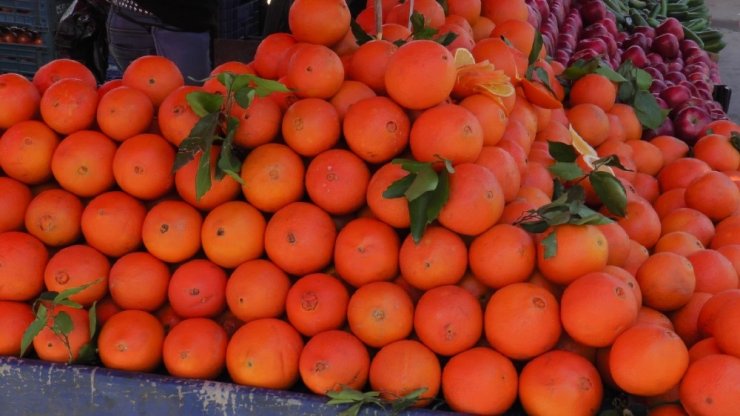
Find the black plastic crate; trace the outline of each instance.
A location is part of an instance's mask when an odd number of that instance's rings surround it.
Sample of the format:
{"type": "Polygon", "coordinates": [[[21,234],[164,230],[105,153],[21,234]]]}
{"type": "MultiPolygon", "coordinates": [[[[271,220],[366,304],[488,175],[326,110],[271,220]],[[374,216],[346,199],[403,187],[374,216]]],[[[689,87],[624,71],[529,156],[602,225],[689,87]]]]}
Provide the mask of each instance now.
{"type": "Polygon", "coordinates": [[[0,23],[23,26],[29,26],[35,29],[43,30],[44,29],[49,30],[54,28],[59,15],[56,6],[57,1],[51,0],[2,0],[0,3],[0,23]]]}
{"type": "Polygon", "coordinates": [[[30,77],[32,77],[38,68],[44,64],[54,59],[52,45],[37,46],[16,44],[10,44],[0,43],[0,73],[6,73],[10,72],[17,73],[30,77]]]}
{"type": "Polygon", "coordinates": [[[264,0],[225,0],[219,2],[218,17],[218,38],[225,39],[243,39],[261,35],[264,10],[265,4],[264,0]]]}

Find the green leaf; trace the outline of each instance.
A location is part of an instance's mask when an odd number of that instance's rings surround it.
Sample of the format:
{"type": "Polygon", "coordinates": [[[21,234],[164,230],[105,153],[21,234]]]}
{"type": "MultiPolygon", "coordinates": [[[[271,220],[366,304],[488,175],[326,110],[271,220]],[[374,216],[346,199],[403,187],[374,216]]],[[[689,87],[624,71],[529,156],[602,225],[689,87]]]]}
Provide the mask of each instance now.
{"type": "Polygon", "coordinates": [[[392,401],[391,404],[392,408],[391,415],[397,415],[401,412],[417,404],[422,395],[429,389],[425,387],[422,387],[392,401]]]}
{"type": "Polygon", "coordinates": [[[556,230],[553,230],[550,234],[545,237],[542,241],[543,246],[545,250],[543,258],[548,259],[554,257],[557,253],[557,243],[556,230]]]}
{"type": "Polygon", "coordinates": [[[654,96],[648,91],[637,91],[634,96],[633,105],[637,116],[643,126],[650,129],[656,129],[662,124],[666,117],[667,113],[658,104],[654,96]]]}
{"type": "Polygon", "coordinates": [[[571,181],[584,176],[584,172],[576,163],[566,162],[561,162],[557,161],[548,167],[548,170],[556,177],[562,180],[567,181],[571,181]]]}
{"type": "Polygon", "coordinates": [[[88,311],[89,329],[91,339],[94,337],[97,330],[97,301],[94,301],[88,311]]]}
{"type": "Polygon", "coordinates": [[[613,82],[622,83],[627,81],[627,79],[617,72],[612,69],[608,66],[604,64],[599,66],[598,68],[594,70],[594,73],[601,75],[613,82]]]}
{"type": "Polygon", "coordinates": [[[210,189],[212,184],[211,177],[211,167],[210,163],[212,148],[210,145],[202,153],[199,160],[195,178],[196,196],[196,200],[200,200],[210,189]]]}
{"type": "Polygon", "coordinates": [[[54,322],[52,327],[52,331],[66,335],[70,334],[73,329],[74,329],[74,325],[72,320],[68,313],[63,311],[59,311],[54,318],[54,322]]]}
{"type": "Polygon", "coordinates": [[[598,159],[593,163],[595,171],[602,166],[608,166],[615,167],[627,171],[631,171],[631,170],[622,165],[620,160],[617,155],[610,155],[605,157],[598,159]]]}
{"type": "Polygon", "coordinates": [[[234,98],[238,105],[243,108],[248,108],[251,104],[257,92],[253,89],[247,89],[246,88],[237,90],[234,94],[234,98]]]}
{"type": "Polygon", "coordinates": [[[614,221],[605,216],[599,213],[595,213],[591,215],[583,217],[575,221],[570,222],[575,225],[603,225],[608,224],[614,221]]]}
{"type": "Polygon", "coordinates": [[[49,292],[44,292],[39,295],[38,300],[41,300],[52,301],[55,299],[58,294],[58,292],[52,291],[47,291],[49,292]]]}
{"type": "Polygon", "coordinates": [[[528,57],[528,66],[532,66],[537,60],[542,49],[543,45],[543,39],[540,31],[535,29],[535,33],[533,41],[532,48],[528,57]]]}
{"type": "Polygon", "coordinates": [[[35,318],[24,332],[21,342],[20,356],[23,357],[34,339],[47,324],[48,309],[42,303],[37,309],[35,318]]]}
{"type": "Polygon", "coordinates": [[[420,170],[416,175],[413,181],[405,193],[406,198],[410,201],[412,201],[418,198],[423,194],[427,192],[432,191],[437,188],[439,181],[437,174],[431,166],[432,165],[427,164],[425,169],[420,170]]]}
{"type": "Polygon", "coordinates": [[[233,136],[233,131],[231,131],[222,145],[220,156],[217,163],[217,172],[219,171],[228,175],[239,183],[243,185],[244,182],[240,175],[241,164],[239,160],[233,152],[233,140],[228,139],[233,136]]]}
{"type": "Polygon", "coordinates": [[[200,119],[191,130],[190,134],[179,145],[172,171],[175,172],[192,160],[199,151],[204,151],[213,140],[218,127],[219,113],[211,113],[200,119]]]}
{"type": "MultiPolygon", "coordinates": [[[[740,133],[732,131],[730,138],[730,142],[737,151],[740,151],[740,133]]],[[[710,134],[714,134],[712,133],[707,133],[710,134]]]]}
{"type": "Polygon", "coordinates": [[[599,60],[593,59],[587,61],[579,59],[570,66],[564,70],[562,75],[566,80],[574,81],[590,73],[593,73],[597,69],[599,65],[599,60]]]}
{"type": "Polygon", "coordinates": [[[93,342],[91,341],[86,343],[80,348],[76,362],[79,363],[90,363],[90,364],[95,362],[96,354],[96,348],[93,342]]]}
{"type": "Polygon", "coordinates": [[[595,192],[601,201],[607,208],[612,213],[623,218],[626,213],[626,207],[627,201],[626,192],[620,181],[613,175],[607,172],[601,171],[594,171],[589,174],[589,178],[595,192]]]}
{"type": "Polygon", "coordinates": [[[432,191],[432,195],[427,207],[427,211],[426,215],[429,223],[433,222],[436,219],[449,198],[449,175],[448,171],[444,170],[439,174],[439,181],[438,185],[434,191],[432,191]]]}
{"type": "Polygon", "coordinates": [[[618,101],[625,103],[629,103],[632,102],[636,89],[632,82],[624,82],[619,85],[618,94],[618,101]]]}
{"type": "Polygon", "coordinates": [[[557,225],[566,224],[570,221],[571,217],[571,213],[567,205],[553,205],[543,210],[539,215],[546,221],[548,225],[553,226],[557,225]]]}
{"type": "Polygon", "coordinates": [[[186,94],[186,99],[194,113],[200,117],[203,117],[210,113],[217,113],[222,107],[224,98],[222,95],[200,91],[194,91],[186,94]]]}
{"type": "Polygon", "coordinates": [[[537,234],[546,231],[549,227],[548,223],[544,220],[538,220],[540,221],[522,222],[516,224],[529,233],[533,233],[537,234]]]}
{"type": "Polygon", "coordinates": [[[418,173],[422,170],[426,169],[430,164],[427,162],[419,162],[414,160],[408,159],[392,159],[392,163],[401,165],[403,169],[411,173],[418,173]]]}
{"type": "Polygon", "coordinates": [[[66,299],[60,301],[55,303],[57,305],[69,307],[75,309],[82,309],[82,305],[76,302],[66,299]]]}
{"type": "Polygon", "coordinates": [[[543,84],[548,91],[554,96],[557,95],[553,89],[549,79],[549,76],[543,67],[537,67],[533,70],[537,76],[539,82],[543,84]]]}
{"type": "Polygon", "coordinates": [[[427,211],[432,195],[428,192],[421,195],[420,197],[408,202],[410,221],[410,232],[415,243],[418,244],[422,238],[427,225],[433,221],[433,219],[429,220],[427,217],[427,211]]]}
{"type": "Polygon", "coordinates": [[[362,29],[362,28],[355,20],[351,20],[350,25],[351,30],[359,47],[364,44],[375,39],[362,29]]]}
{"type": "Polygon", "coordinates": [[[94,285],[101,283],[103,280],[103,278],[99,278],[89,283],[67,289],[57,294],[52,301],[54,304],[58,304],[63,301],[68,300],[72,296],[79,293],[88,288],[94,285]]]}
{"type": "Polygon", "coordinates": [[[257,95],[261,97],[267,96],[274,92],[282,92],[287,93],[292,91],[288,87],[280,82],[276,81],[253,76],[252,80],[255,84],[255,90],[257,95]]]}
{"type": "Polygon", "coordinates": [[[571,163],[576,162],[578,154],[574,146],[560,142],[548,141],[548,149],[549,155],[553,157],[557,162],[564,162],[571,163]]]}
{"type": "Polygon", "coordinates": [[[436,42],[442,45],[443,46],[448,46],[454,42],[457,38],[458,37],[457,33],[451,32],[447,32],[436,38],[436,42]]]}
{"type": "Polygon", "coordinates": [[[404,195],[411,184],[414,181],[416,174],[411,173],[397,180],[390,185],[383,193],[383,197],[389,199],[396,198],[404,196],[404,195]]]}
{"type": "Polygon", "coordinates": [[[234,80],[234,76],[232,73],[228,72],[222,72],[217,75],[218,82],[219,81],[226,89],[227,90],[231,90],[233,85],[234,80]]]}
{"type": "Polygon", "coordinates": [[[412,26],[412,38],[417,40],[424,39],[432,39],[436,35],[438,31],[436,29],[426,26],[425,18],[422,14],[416,11],[413,11],[410,19],[412,26]]]}
{"type": "Polygon", "coordinates": [[[247,90],[251,89],[250,86],[254,84],[256,76],[252,74],[237,74],[234,78],[231,89],[232,92],[236,92],[242,90],[247,90]]]}
{"type": "Polygon", "coordinates": [[[514,47],[513,43],[506,37],[507,36],[502,35],[500,37],[505,44],[510,47],[514,47]]]}
{"type": "Polygon", "coordinates": [[[638,68],[635,72],[635,78],[638,89],[644,91],[648,91],[652,83],[653,79],[651,75],[647,72],[643,70],[638,68]]]}

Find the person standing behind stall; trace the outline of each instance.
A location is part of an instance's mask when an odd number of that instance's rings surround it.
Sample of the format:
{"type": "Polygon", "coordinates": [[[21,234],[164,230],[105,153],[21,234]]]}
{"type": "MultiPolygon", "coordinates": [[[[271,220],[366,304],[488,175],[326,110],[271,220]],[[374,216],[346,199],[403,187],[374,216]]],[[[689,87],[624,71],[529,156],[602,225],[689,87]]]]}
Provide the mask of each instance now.
{"type": "Polygon", "coordinates": [[[111,6],[107,21],[107,33],[110,53],[122,71],[136,58],[146,55],[158,55],[166,57],[176,63],[182,72],[186,82],[193,84],[206,78],[212,69],[211,58],[212,35],[215,31],[216,26],[217,0],[110,0],[111,6]]]}

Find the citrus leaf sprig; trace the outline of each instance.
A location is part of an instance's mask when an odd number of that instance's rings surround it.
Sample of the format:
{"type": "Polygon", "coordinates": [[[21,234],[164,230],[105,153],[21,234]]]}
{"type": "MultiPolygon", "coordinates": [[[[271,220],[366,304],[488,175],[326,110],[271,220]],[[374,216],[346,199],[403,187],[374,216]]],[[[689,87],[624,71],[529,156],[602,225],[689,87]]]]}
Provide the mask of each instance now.
{"type": "MultiPolygon", "coordinates": [[[[554,184],[553,202],[526,212],[516,223],[528,232],[541,233],[552,227],[565,224],[584,225],[597,225],[610,223],[614,221],[586,205],[586,191],[580,184],[583,180],[588,179],[601,203],[613,214],[618,217],[623,217],[626,212],[627,197],[624,186],[611,172],[601,169],[607,166],[626,170],[615,154],[592,161],[593,170],[587,173],[577,164],[578,154],[574,146],[556,142],[548,142],[549,152],[556,162],[548,168],[555,177],[554,184]]],[[[548,259],[557,253],[556,233],[550,233],[542,242],[545,249],[544,257],[548,259]]]]}
{"type": "MultiPolygon", "coordinates": [[[[53,332],[66,348],[68,355],[68,363],[72,363],[74,359],[68,335],[74,330],[74,324],[69,314],[64,311],[55,311],[57,307],[64,306],[76,309],[82,309],[82,305],[70,299],[70,297],[104,280],[100,278],[86,284],[68,289],[61,292],[44,292],[34,302],[32,307],[35,317],[22,336],[20,352],[21,358],[25,355],[33,340],[46,326],[53,332]],[[53,321],[48,320],[53,315],[53,321]]],[[[96,302],[88,309],[90,341],[81,347],[77,362],[90,362],[94,360],[96,347],[94,342],[97,326],[96,302]]]]}
{"type": "Polygon", "coordinates": [[[200,200],[211,187],[211,170],[215,171],[214,176],[219,181],[227,174],[243,185],[240,173],[241,163],[235,152],[234,137],[240,121],[232,115],[233,106],[237,105],[246,109],[257,96],[264,97],[274,92],[290,92],[286,86],[276,81],[261,78],[252,74],[235,74],[227,72],[217,74],[217,79],[226,89],[226,95],[201,91],[194,91],[187,94],[186,99],[193,112],[200,118],[188,135],[179,146],[173,167],[173,173],[192,160],[200,153],[195,179],[196,199],[200,200]],[[214,145],[221,145],[221,150],[214,167],[211,161],[214,145]]]}
{"type": "Polygon", "coordinates": [[[338,413],[341,416],[357,416],[364,406],[369,405],[380,407],[384,411],[388,410],[386,406],[390,406],[389,414],[395,416],[417,404],[421,397],[428,389],[424,387],[416,389],[405,395],[398,397],[393,400],[385,400],[380,397],[380,392],[374,391],[363,392],[343,385],[341,391],[331,391],[326,393],[330,399],[327,403],[331,405],[352,405],[338,413]]]}
{"type": "MultiPolygon", "coordinates": [[[[409,17],[409,28],[411,32],[410,36],[405,39],[399,39],[393,42],[396,46],[400,46],[412,40],[433,40],[444,46],[450,45],[459,36],[453,32],[439,33],[438,29],[427,26],[424,15],[414,10],[409,17]]],[[[378,35],[374,36],[367,33],[355,20],[350,21],[350,28],[358,46],[376,39],[382,39],[382,31],[378,31],[378,35]]]]}
{"type": "Polygon", "coordinates": [[[454,168],[449,160],[439,158],[444,167],[438,173],[434,168],[435,163],[429,162],[422,162],[406,159],[394,159],[391,163],[400,164],[409,174],[391,184],[383,193],[383,198],[398,198],[403,197],[407,198],[410,217],[410,232],[415,243],[419,243],[427,226],[436,219],[449,197],[449,175],[454,173],[454,168]]]}

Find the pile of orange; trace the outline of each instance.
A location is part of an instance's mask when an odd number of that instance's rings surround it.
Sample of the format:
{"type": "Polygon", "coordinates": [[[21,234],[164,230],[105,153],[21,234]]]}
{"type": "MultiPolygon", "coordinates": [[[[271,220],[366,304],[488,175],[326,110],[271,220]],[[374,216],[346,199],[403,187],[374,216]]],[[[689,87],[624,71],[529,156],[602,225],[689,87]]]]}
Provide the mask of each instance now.
{"type": "MultiPolygon", "coordinates": [[[[176,377],[215,378],[227,373],[238,384],[287,390],[300,382],[318,395],[346,387],[375,390],[390,401],[424,387],[418,407],[443,399],[455,411],[485,414],[505,413],[518,400],[530,414],[595,414],[602,405],[605,387],[615,388],[637,397],[656,415],[724,415],[740,409],[740,190],[740,155],[729,139],[740,127],[731,121],[715,121],[692,149],[674,137],[661,136],[642,142],[640,124],[631,106],[616,103],[616,86],[596,73],[575,81],[566,100],[555,77],[564,69],[541,58],[536,64],[548,71],[555,95],[521,88],[534,33],[524,0],[448,0],[448,14],[435,0],[416,0],[413,5],[431,27],[459,35],[447,48],[432,40],[392,41],[409,38],[409,2],[383,1],[383,27],[376,39],[358,46],[350,29],[350,13],[343,0],[295,0],[289,17],[291,32],[266,36],[251,63],[229,62],[213,72],[250,73],[285,83],[292,91],[256,98],[249,108],[232,110],[240,122],[234,141],[246,154],[241,167],[242,185],[229,175],[216,180],[202,199],[195,196],[195,174],[200,157],[172,173],[177,148],[198,120],[186,98],[191,91],[224,92],[215,78],[199,86],[185,86],[178,68],[164,57],[138,58],[119,79],[98,87],[89,71],[73,61],[55,60],[40,69],[31,81],[15,73],[0,76],[0,355],[18,355],[23,332],[34,317],[30,304],[44,291],[59,291],[99,281],[71,298],[87,308],[96,303],[100,330],[97,343],[100,360],[106,367],[135,371],[165,370],[176,377]],[[548,141],[572,143],[576,133],[601,156],[616,154],[627,170],[613,169],[628,192],[626,215],[605,226],[561,225],[535,236],[514,225],[527,211],[551,202],[553,187],[548,141]],[[400,157],[435,163],[440,156],[453,162],[449,200],[417,244],[408,233],[410,214],[405,198],[385,199],[383,191],[408,173],[392,159],[400,157]],[[487,61],[509,78],[494,77],[499,92],[513,85],[514,94],[487,92],[477,84],[462,84],[454,50],[468,48],[477,62],[487,61]],[[542,239],[556,232],[557,253],[545,258],[542,239]]],[[[68,361],[66,346],[47,328],[33,340],[34,356],[51,361],[68,361]]],[[[90,337],[87,311],[63,307],[75,324],[68,340],[74,359],[90,337]]],[[[376,34],[373,1],[356,20],[368,33],[376,34]]],[[[599,200],[586,182],[588,201],[599,210],[599,200]]]]}

